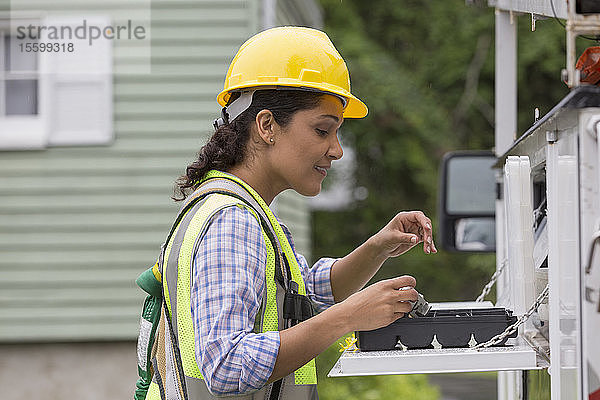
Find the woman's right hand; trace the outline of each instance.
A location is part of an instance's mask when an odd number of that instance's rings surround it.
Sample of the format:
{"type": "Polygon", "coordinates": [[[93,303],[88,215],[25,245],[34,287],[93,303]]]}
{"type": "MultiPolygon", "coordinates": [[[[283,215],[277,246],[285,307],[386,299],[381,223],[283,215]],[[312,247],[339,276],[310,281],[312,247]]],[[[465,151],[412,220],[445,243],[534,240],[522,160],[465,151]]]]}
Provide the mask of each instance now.
{"type": "Polygon", "coordinates": [[[406,275],[395,278],[380,281],[360,291],[353,294],[337,305],[344,308],[344,313],[348,319],[348,325],[351,331],[366,330],[372,330],[386,326],[400,318],[406,313],[411,311],[413,304],[409,303],[417,300],[417,292],[414,288],[416,284],[415,278],[411,276],[406,275]]]}
{"type": "Polygon", "coordinates": [[[287,375],[318,355],[342,336],[350,332],[358,330],[371,330],[386,326],[401,317],[412,309],[411,301],[417,301],[417,293],[414,288],[416,281],[412,276],[402,276],[395,278],[381,281],[351,295],[343,301],[338,303],[307,320],[279,332],[280,338],[280,346],[275,365],[268,382],[273,382],[287,375]]]}

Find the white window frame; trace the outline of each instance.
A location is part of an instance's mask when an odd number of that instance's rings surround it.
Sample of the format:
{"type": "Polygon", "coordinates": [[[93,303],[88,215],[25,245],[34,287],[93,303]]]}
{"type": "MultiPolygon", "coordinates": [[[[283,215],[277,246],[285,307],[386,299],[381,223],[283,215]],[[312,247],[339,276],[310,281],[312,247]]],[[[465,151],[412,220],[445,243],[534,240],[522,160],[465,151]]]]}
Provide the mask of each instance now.
{"type": "MultiPolygon", "coordinates": [[[[74,39],[75,46],[82,51],[70,55],[71,59],[67,60],[65,54],[41,52],[37,53],[38,100],[37,115],[0,115],[0,150],[30,150],[43,149],[53,146],[85,146],[110,144],[114,141],[113,122],[112,41],[96,42],[92,51],[80,40],[74,39]],[[90,51],[98,52],[99,60],[91,60],[90,51]],[[90,107],[81,107],[91,101],[90,107]],[[65,103],[66,99],[70,99],[71,103],[65,103]],[[82,95],[86,101],[81,100],[82,95]]],[[[15,17],[14,13],[0,13],[0,31],[16,35],[16,27],[22,25],[77,25],[84,17],[87,22],[101,26],[110,24],[110,19],[105,16],[43,16],[28,15],[21,17],[15,17]]],[[[40,42],[49,42],[41,37],[40,42]]]]}
{"type": "MultiPolygon", "coordinates": [[[[0,115],[0,150],[32,150],[46,148],[49,127],[48,114],[43,99],[48,94],[43,91],[47,90],[47,75],[41,70],[42,66],[42,61],[39,53],[37,53],[37,114],[27,115],[0,115]]],[[[11,31],[11,25],[15,26],[13,18],[13,25],[9,16],[5,14],[0,14],[0,28],[2,44],[0,47],[4,52],[4,36],[17,33],[11,31]]],[[[20,19],[24,24],[35,23],[39,23],[40,18],[26,18],[20,19]]],[[[0,95],[4,96],[4,90],[0,95]]],[[[5,57],[2,53],[0,56],[5,57]]]]}

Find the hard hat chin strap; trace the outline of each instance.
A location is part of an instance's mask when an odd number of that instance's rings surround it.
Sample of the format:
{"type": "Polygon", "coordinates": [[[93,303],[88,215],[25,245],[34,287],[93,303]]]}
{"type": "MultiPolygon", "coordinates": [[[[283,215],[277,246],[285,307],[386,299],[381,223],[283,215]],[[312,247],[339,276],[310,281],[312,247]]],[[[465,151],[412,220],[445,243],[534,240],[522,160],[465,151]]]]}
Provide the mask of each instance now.
{"type": "Polygon", "coordinates": [[[239,97],[226,107],[223,107],[221,111],[221,117],[214,120],[213,125],[216,130],[222,126],[228,124],[232,122],[242,113],[249,108],[252,102],[253,95],[256,90],[248,90],[246,91],[242,91],[240,97],[239,97]]]}

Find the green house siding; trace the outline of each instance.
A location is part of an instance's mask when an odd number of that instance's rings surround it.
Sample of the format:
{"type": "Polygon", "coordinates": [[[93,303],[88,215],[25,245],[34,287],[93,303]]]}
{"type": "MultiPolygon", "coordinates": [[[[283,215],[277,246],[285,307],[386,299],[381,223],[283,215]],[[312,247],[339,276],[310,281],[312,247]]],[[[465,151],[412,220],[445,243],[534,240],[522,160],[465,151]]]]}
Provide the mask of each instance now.
{"type": "MultiPolygon", "coordinates": [[[[132,339],[137,333],[142,294],[133,283],[138,274],[153,263],[179,205],[170,199],[174,180],[181,174],[206,139],[219,108],[214,99],[221,88],[226,69],[237,47],[262,26],[259,1],[163,1],[151,2],[152,74],[132,74],[140,65],[140,49],[117,41],[113,50],[113,96],[114,142],[107,146],[52,147],[39,151],[0,151],[0,342],[82,340],[109,340],[132,339]]],[[[40,1],[36,3],[47,10],[51,8],[62,15],[107,14],[116,22],[135,18],[137,1],[40,1]]],[[[302,197],[285,192],[277,201],[276,210],[294,233],[298,249],[308,256],[310,231],[308,210],[302,197]]],[[[0,11],[8,11],[9,1],[0,0],[0,11]]],[[[292,15],[287,11],[285,23],[295,23],[292,15]]],[[[298,15],[299,23],[307,20],[307,15],[298,15]]]]}

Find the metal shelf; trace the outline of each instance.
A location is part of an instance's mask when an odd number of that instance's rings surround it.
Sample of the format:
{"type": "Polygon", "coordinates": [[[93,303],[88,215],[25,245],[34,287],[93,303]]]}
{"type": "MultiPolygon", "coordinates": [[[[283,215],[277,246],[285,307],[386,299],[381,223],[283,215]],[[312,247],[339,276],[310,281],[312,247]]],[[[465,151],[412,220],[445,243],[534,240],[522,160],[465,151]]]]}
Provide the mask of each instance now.
{"type": "Polygon", "coordinates": [[[478,309],[491,308],[495,306],[491,301],[483,301],[479,302],[473,301],[464,301],[460,302],[450,302],[430,303],[431,307],[431,310],[461,309],[478,309]]]}
{"type": "Polygon", "coordinates": [[[557,18],[566,19],[568,13],[566,1],[553,0],[554,12],[552,9],[552,5],[550,1],[530,0],[489,0],[488,2],[490,6],[495,7],[502,10],[534,14],[547,17],[554,17],[555,14],[557,18]]]}
{"type": "Polygon", "coordinates": [[[476,350],[465,348],[429,349],[379,351],[370,352],[350,351],[345,351],[327,375],[330,377],[407,374],[497,371],[524,370],[539,369],[536,360],[536,352],[530,347],[526,345],[487,348],[476,350]]]}

